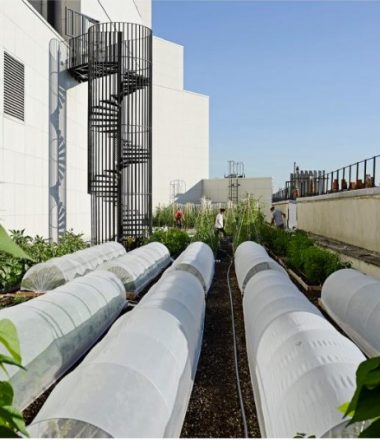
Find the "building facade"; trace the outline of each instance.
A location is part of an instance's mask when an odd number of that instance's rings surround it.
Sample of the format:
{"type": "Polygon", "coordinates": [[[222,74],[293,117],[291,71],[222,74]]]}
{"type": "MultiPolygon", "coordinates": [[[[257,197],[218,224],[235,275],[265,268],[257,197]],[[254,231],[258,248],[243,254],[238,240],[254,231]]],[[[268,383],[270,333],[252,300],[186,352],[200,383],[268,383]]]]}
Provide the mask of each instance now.
{"type": "Polygon", "coordinates": [[[270,211],[272,196],[272,177],[234,177],[233,179],[227,178],[220,178],[202,179],[195,185],[184,193],[180,194],[176,197],[176,202],[183,204],[190,203],[199,204],[202,199],[206,199],[217,205],[227,206],[229,202],[237,203],[249,197],[256,201],[264,215],[267,220],[271,219],[270,211]],[[234,192],[233,197],[231,197],[231,184],[234,185],[234,192]]]}
{"type": "MultiPolygon", "coordinates": [[[[89,102],[88,81],[81,82],[67,71],[67,64],[70,53],[67,43],[70,35],[97,22],[127,22],[151,29],[151,0],[76,0],[53,2],[42,0],[1,0],[0,5],[0,221],[7,229],[25,229],[29,235],[38,234],[56,239],[65,229],[73,229],[89,237],[94,226],[89,189],[88,133],[90,133],[88,114],[89,102]],[[72,10],[69,21],[67,9],[72,10]]],[[[208,97],[183,90],[183,46],[153,37],[151,105],[151,120],[143,119],[151,131],[152,174],[150,180],[151,196],[149,209],[170,201],[170,184],[173,179],[182,179],[189,188],[201,179],[208,176],[208,97]]],[[[105,122],[112,125],[112,116],[109,110],[105,122]]],[[[136,78],[131,78],[128,87],[136,83],[136,78]]],[[[133,207],[132,214],[141,212],[133,207]]],[[[129,126],[134,125],[134,115],[129,126]]],[[[142,134],[139,139],[147,139],[142,134]]],[[[112,238],[106,234],[104,238],[112,238]]]]}

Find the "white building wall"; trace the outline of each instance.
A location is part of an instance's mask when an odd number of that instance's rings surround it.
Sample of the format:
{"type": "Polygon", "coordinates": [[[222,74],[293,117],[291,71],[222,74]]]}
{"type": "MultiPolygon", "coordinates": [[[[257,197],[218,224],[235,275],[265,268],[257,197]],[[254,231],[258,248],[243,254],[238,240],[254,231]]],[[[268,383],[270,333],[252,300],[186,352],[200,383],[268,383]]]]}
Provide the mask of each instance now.
{"type": "Polygon", "coordinates": [[[44,24],[32,7],[22,1],[0,0],[0,7],[0,172],[0,221],[6,228],[25,229],[30,234],[42,234],[47,237],[48,229],[48,155],[49,87],[49,40],[58,36],[49,26],[44,24]],[[25,65],[25,109],[24,122],[3,113],[3,64],[4,50],[25,65]]]}
{"type": "Polygon", "coordinates": [[[118,22],[126,22],[144,24],[142,21],[142,17],[140,12],[133,1],[119,0],[101,0],[101,4],[96,0],[81,0],[81,13],[84,14],[101,22],[107,22],[111,21],[118,22]],[[103,5],[103,8],[100,6],[103,5]]]}
{"type": "Polygon", "coordinates": [[[187,191],[200,180],[208,177],[209,171],[209,97],[183,90],[183,47],[174,43],[155,37],[153,41],[153,208],[170,202],[170,181],[179,179],[185,181],[187,191]]]}
{"type": "MultiPolygon", "coordinates": [[[[63,41],[62,37],[42,18],[26,0],[0,0],[0,222],[8,229],[25,229],[29,235],[49,236],[49,45],[52,39],[63,41]],[[4,50],[25,65],[25,122],[3,114],[3,54],[4,50]]],[[[170,180],[183,179],[188,189],[201,179],[208,177],[209,161],[208,151],[209,135],[208,129],[209,111],[208,97],[183,90],[183,47],[154,37],[153,84],[153,208],[160,203],[169,203],[170,180]]],[[[75,84],[69,81],[66,97],[67,118],[66,122],[67,226],[90,237],[90,197],[87,193],[87,84],[75,84]]],[[[112,20],[142,23],[151,27],[151,0],[101,0],[112,20]]],[[[98,2],[94,0],[82,0],[82,12],[101,21],[108,21],[98,2]]]]}
{"type": "Polygon", "coordinates": [[[87,137],[87,117],[88,87],[86,82],[75,86],[67,91],[67,117],[66,121],[67,135],[67,144],[68,146],[66,159],[67,163],[67,229],[72,229],[78,233],[84,233],[87,239],[91,233],[91,197],[87,192],[87,158],[88,154],[87,137]]]}

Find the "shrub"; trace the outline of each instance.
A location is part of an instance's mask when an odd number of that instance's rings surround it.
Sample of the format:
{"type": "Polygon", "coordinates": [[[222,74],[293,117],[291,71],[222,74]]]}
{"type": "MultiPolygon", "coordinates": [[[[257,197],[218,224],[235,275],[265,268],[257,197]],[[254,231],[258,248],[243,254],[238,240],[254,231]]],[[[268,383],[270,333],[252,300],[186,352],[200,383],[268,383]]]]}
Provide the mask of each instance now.
{"type": "Polygon", "coordinates": [[[340,269],[347,267],[347,264],[342,263],[337,255],[315,246],[310,246],[302,252],[304,273],[308,280],[313,283],[322,284],[330,274],[340,269]]]}
{"type": "MultiPolygon", "coordinates": [[[[59,241],[56,252],[56,256],[60,256],[68,254],[85,248],[89,246],[83,239],[83,234],[76,234],[72,231],[74,230],[70,230],[65,232],[63,236],[59,241]]],[[[54,248],[54,243],[53,246],[54,248]]]]}
{"type": "Polygon", "coordinates": [[[186,232],[179,229],[173,228],[174,229],[162,230],[158,230],[153,233],[145,242],[146,243],[153,242],[157,241],[163,243],[168,249],[170,253],[173,258],[177,257],[187,247],[190,242],[190,237],[186,232]]]}
{"type": "Polygon", "coordinates": [[[25,260],[21,260],[17,258],[12,257],[4,253],[0,253],[0,291],[5,292],[13,289],[18,287],[24,274],[29,267],[30,263],[25,260]]]}
{"type": "Polygon", "coordinates": [[[305,233],[301,231],[297,231],[294,235],[292,235],[288,246],[287,255],[287,262],[291,268],[299,270],[304,272],[304,251],[311,246],[313,246],[313,241],[309,239],[305,233]]]}
{"type": "Polygon", "coordinates": [[[279,256],[285,256],[288,254],[288,250],[291,238],[291,234],[283,230],[277,230],[272,242],[272,248],[275,254],[279,256]]]}
{"type": "Polygon", "coordinates": [[[322,284],[327,277],[332,273],[338,270],[346,267],[350,267],[350,264],[341,262],[339,256],[327,250],[315,246],[313,240],[310,239],[304,231],[297,231],[293,233],[271,227],[267,224],[262,223],[259,227],[259,237],[258,241],[270,249],[278,256],[283,257],[289,267],[303,274],[310,283],[317,284],[322,284]]]}

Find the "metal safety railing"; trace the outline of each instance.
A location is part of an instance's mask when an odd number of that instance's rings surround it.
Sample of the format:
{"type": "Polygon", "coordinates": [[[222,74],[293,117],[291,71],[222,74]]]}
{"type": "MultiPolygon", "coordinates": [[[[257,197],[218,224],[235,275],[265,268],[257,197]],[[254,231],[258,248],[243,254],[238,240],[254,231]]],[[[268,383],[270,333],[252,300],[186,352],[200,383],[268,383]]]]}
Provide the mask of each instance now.
{"type": "Polygon", "coordinates": [[[286,181],[285,187],[273,194],[272,199],[273,202],[285,200],[293,200],[300,197],[308,197],[343,191],[347,191],[375,187],[376,185],[375,179],[377,175],[377,167],[379,162],[380,154],[376,156],[351,164],[330,172],[308,173],[303,172],[294,174],[292,179],[286,181]]]}
{"type": "Polygon", "coordinates": [[[66,7],[65,10],[65,33],[67,37],[75,38],[88,32],[89,28],[93,25],[99,23],[99,21],[95,19],[84,14],[78,12],[66,7]]]}

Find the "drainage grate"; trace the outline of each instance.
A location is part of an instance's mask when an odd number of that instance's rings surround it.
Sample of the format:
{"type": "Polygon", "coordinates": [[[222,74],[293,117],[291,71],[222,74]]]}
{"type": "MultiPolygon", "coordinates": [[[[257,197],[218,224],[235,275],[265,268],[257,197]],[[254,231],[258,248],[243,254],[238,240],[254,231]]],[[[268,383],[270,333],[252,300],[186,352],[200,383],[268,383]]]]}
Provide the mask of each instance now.
{"type": "Polygon", "coordinates": [[[5,52],[4,53],[4,113],[24,121],[24,102],[25,84],[24,65],[5,52]]]}

